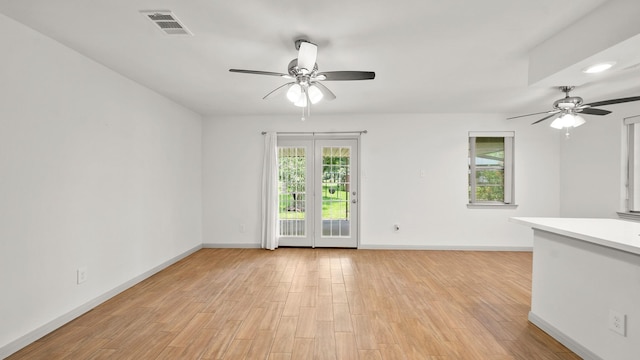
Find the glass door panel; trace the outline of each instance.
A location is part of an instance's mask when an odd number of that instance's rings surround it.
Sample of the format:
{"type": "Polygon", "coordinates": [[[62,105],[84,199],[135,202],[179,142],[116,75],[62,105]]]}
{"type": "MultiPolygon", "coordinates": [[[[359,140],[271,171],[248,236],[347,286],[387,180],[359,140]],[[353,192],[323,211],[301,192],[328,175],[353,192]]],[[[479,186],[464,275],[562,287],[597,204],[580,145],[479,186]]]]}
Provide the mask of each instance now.
{"type": "Polygon", "coordinates": [[[310,154],[313,150],[311,141],[278,141],[279,203],[279,212],[278,216],[279,226],[279,246],[313,246],[313,220],[313,211],[312,191],[312,165],[314,158],[310,154]]]}
{"type": "Polygon", "coordinates": [[[316,193],[322,196],[316,196],[317,207],[315,247],[357,247],[357,201],[358,197],[357,184],[357,140],[317,140],[315,148],[316,164],[316,193]]]}

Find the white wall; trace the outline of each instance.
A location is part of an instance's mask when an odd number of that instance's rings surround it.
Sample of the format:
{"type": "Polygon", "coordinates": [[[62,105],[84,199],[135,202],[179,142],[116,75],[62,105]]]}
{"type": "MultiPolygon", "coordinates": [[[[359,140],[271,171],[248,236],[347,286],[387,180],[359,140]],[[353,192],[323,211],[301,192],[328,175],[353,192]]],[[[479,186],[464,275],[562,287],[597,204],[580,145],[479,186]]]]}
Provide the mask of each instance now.
{"type": "Polygon", "coordinates": [[[516,248],[532,246],[531,230],[506,221],[512,216],[559,216],[559,134],[547,126],[530,126],[528,121],[506,121],[502,116],[469,114],[425,115],[392,114],[376,115],[314,116],[302,123],[292,108],[292,115],[281,117],[213,117],[205,119],[203,127],[203,243],[212,246],[257,246],[260,242],[260,193],[263,138],[260,131],[335,131],[368,130],[361,142],[362,185],[360,194],[361,214],[361,247],[428,248],[516,248]],[[498,131],[515,130],[515,176],[517,209],[467,209],[467,181],[468,131],[498,131]],[[401,232],[393,233],[394,223],[401,224],[401,232]],[[418,176],[422,168],[428,172],[425,178],[418,176]],[[245,224],[246,232],[240,232],[240,224],[245,224]]]}
{"type": "Polygon", "coordinates": [[[0,80],[0,298],[0,358],[6,345],[165,262],[201,245],[201,132],[202,120],[200,116],[133,82],[0,14],[0,80]],[[76,268],[87,266],[88,280],[80,285],[76,285],[76,268]]]}
{"type": "Polygon", "coordinates": [[[624,186],[626,179],[625,169],[626,165],[626,134],[623,123],[623,118],[640,114],[640,103],[633,102],[606,107],[613,113],[606,116],[585,116],[586,124],[571,131],[570,138],[561,140],[561,152],[560,201],[561,205],[560,216],[565,217],[588,217],[617,218],[616,211],[624,211],[626,192],[624,186]]]}

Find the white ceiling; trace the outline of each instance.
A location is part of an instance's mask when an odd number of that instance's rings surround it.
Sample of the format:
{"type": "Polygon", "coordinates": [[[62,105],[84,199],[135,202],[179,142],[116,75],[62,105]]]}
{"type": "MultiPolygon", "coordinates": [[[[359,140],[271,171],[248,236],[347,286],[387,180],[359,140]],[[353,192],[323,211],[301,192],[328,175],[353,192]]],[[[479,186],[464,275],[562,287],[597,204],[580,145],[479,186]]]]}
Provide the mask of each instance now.
{"type": "Polygon", "coordinates": [[[375,2],[362,0],[248,0],[244,1],[200,0],[179,1],[175,0],[0,0],[0,12],[46,35],[129,78],[205,115],[298,114],[299,110],[283,99],[261,100],[264,95],[286,81],[277,77],[229,73],[230,68],[285,72],[288,62],[297,56],[293,40],[303,37],[317,44],[319,71],[352,70],[376,71],[375,81],[325,82],[338,99],[313,106],[314,114],[375,113],[493,113],[514,114],[549,110],[552,102],[563,96],[554,86],[583,84],[572,93],[590,102],[617,97],[640,96],[640,67],[633,67],[640,59],[640,47],[622,43],[621,38],[640,38],[639,15],[631,22],[610,9],[621,2],[640,11],[640,1],[634,0],[484,0],[384,0],[375,2]],[[587,78],[580,72],[572,74],[569,68],[583,65],[580,61],[598,58],[609,44],[618,50],[613,54],[627,69],[587,78]],[[144,10],[171,10],[195,36],[166,36],[140,13],[144,10]],[[537,66],[539,82],[529,86],[529,60],[537,66]],[[560,79],[575,83],[552,83],[560,79]]]}

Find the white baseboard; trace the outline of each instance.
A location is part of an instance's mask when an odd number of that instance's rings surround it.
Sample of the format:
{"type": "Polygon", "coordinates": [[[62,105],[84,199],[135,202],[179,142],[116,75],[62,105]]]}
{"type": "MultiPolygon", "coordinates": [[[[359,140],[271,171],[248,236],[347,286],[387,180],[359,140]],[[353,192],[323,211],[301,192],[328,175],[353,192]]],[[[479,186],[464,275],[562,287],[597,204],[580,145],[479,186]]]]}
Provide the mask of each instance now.
{"type": "Polygon", "coordinates": [[[425,250],[448,251],[506,251],[529,252],[533,252],[533,247],[500,246],[456,246],[434,245],[408,245],[386,244],[361,244],[357,249],[378,250],[425,250]]]}
{"type": "MultiPolygon", "coordinates": [[[[508,251],[529,252],[534,251],[532,247],[499,246],[439,246],[409,245],[387,244],[361,244],[357,249],[370,250],[438,250],[443,251],[447,250],[456,251],[508,251]]],[[[261,248],[261,244],[257,243],[204,243],[202,248],[261,248]]]]}
{"type": "Polygon", "coordinates": [[[0,348],[0,359],[3,359],[16,352],[62,326],[87,312],[118,294],[157,273],[171,265],[201,249],[201,244],[191,249],[170,259],[138,276],[110,290],[78,307],[66,313],[36,329],[5,345],[0,348]]]}
{"type": "Polygon", "coordinates": [[[604,360],[592,352],[585,347],[550,324],[532,312],[529,312],[528,319],[532,323],[571,350],[579,356],[586,360],[604,360]]]}
{"type": "Polygon", "coordinates": [[[204,243],[202,248],[239,248],[237,249],[244,248],[261,248],[261,244],[259,243],[204,243]]]}

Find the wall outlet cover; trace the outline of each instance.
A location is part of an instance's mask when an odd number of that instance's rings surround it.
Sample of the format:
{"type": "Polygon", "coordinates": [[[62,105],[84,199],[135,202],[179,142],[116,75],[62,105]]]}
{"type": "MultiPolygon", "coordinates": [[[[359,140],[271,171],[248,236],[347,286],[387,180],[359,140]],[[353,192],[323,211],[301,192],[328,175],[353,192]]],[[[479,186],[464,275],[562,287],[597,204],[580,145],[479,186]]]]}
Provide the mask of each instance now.
{"type": "Polygon", "coordinates": [[[86,281],[87,279],[87,268],[85,267],[81,267],[77,269],[77,284],[80,284],[86,281]]]}
{"type": "Polygon", "coordinates": [[[609,329],[623,336],[626,336],[626,315],[614,310],[609,310],[608,325],[609,329]]]}

